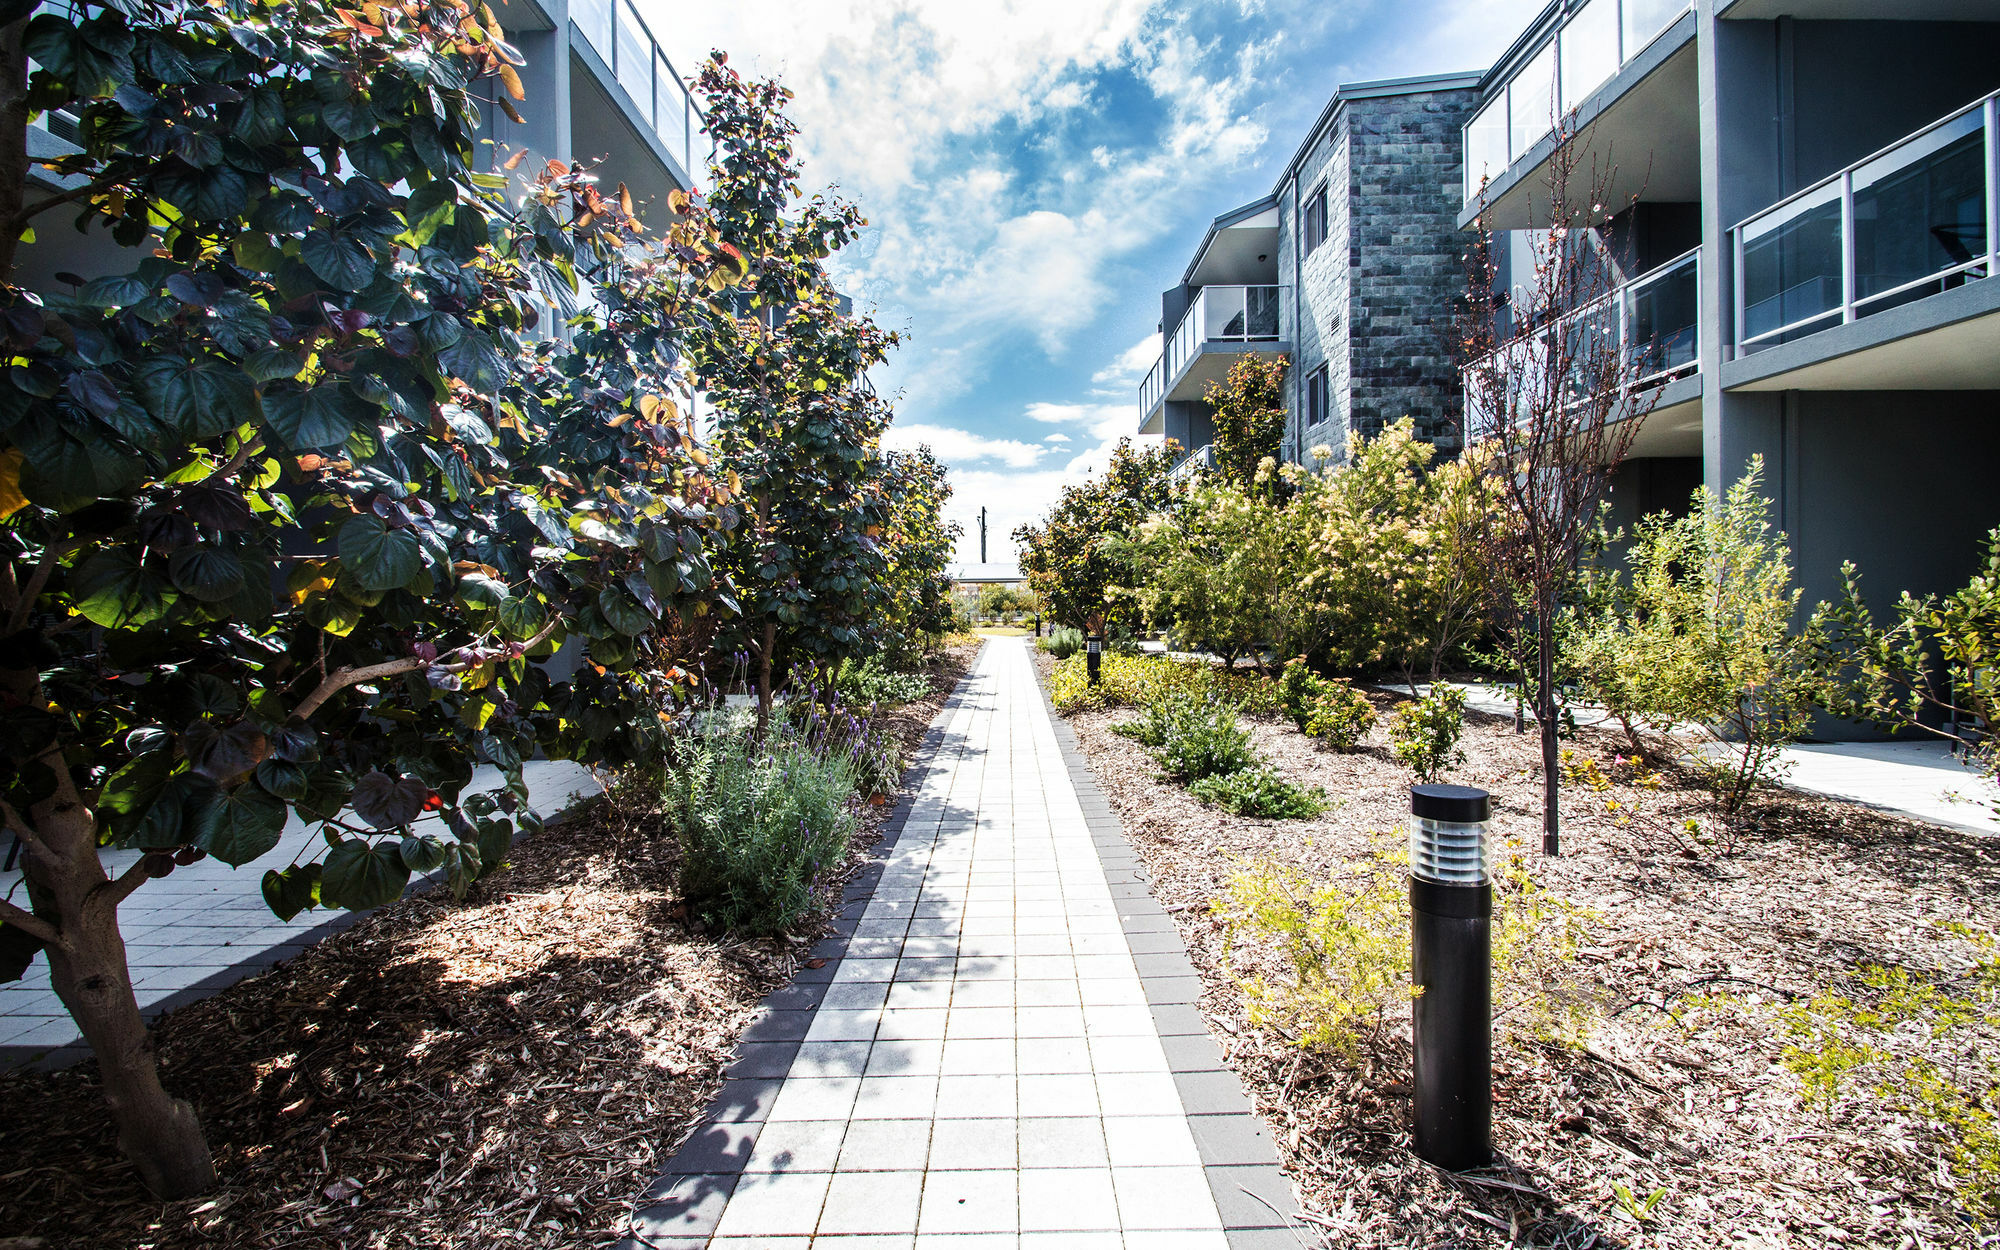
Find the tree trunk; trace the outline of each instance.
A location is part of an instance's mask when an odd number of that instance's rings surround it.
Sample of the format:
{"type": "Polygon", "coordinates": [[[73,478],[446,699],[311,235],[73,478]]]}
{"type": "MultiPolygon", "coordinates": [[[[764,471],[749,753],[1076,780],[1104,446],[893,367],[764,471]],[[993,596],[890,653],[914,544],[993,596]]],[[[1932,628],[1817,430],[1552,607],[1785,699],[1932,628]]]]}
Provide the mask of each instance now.
{"type": "Polygon", "coordinates": [[[1560,855],[1560,824],[1559,809],[1560,787],[1560,754],[1554,682],[1554,634],[1552,613],[1545,611],[1537,615],[1537,682],[1536,701],[1544,777],[1543,829],[1545,855],[1560,855]]]}
{"type": "MultiPolygon", "coordinates": [[[[33,913],[57,930],[58,939],[45,946],[53,987],[94,1052],[121,1149],[137,1168],[148,1189],[164,1200],[200,1195],[215,1185],[216,1176],[208,1147],[192,1105],[168,1095],[160,1083],[152,1041],[138,1009],[116,916],[121,893],[99,861],[94,815],[80,797],[58,751],[52,746],[38,757],[57,777],[54,792],[26,813],[38,845],[29,847],[22,864],[33,913]]],[[[9,672],[6,693],[39,701],[43,698],[32,674],[9,672]]]]}
{"type": "Polygon", "coordinates": [[[773,703],[772,679],[773,655],[776,643],[777,625],[773,622],[766,622],[757,656],[758,666],[756,686],[758,701],[758,733],[760,738],[768,732],[768,725],[773,703]]]}

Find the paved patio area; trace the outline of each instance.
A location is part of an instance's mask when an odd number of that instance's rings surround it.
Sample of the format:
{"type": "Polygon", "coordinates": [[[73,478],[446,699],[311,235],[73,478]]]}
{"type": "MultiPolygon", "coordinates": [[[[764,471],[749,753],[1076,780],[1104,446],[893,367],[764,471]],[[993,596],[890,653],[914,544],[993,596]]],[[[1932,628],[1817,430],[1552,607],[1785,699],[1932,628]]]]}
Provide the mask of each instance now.
{"type": "MultiPolygon", "coordinates": [[[[129,966],[140,1008],[149,1019],[210,994],[292,956],[356,922],[368,913],[310,911],[281,922],[262,900],[259,883],[265,869],[286,864],[320,838],[316,828],[293,818],[284,830],[279,848],[237,870],[210,858],[145,884],[120,908],[120,924],[127,943],[129,966]]],[[[0,1071],[28,1065],[62,1067],[85,1056],[79,1033],[50,986],[46,960],[38,957],[21,981],[0,985],[0,1071]]],[[[596,794],[598,785],[586,769],[570,763],[539,761],[527,763],[524,773],[534,806],[545,815],[563,810],[577,794],[596,794]]],[[[0,875],[0,896],[26,904],[19,866],[0,875]]],[[[114,877],[142,855],[138,850],[102,851],[102,861],[114,877]]],[[[503,778],[489,765],[476,771],[471,791],[499,789],[503,778]]]]}
{"type": "Polygon", "coordinates": [[[1192,1005],[1201,988],[1171,920],[1147,893],[1136,857],[1037,687],[1025,640],[993,639],[934,727],[912,799],[851,896],[823,965],[775,995],[749,1032],[712,1113],[638,1202],[628,1247],[845,1247],[985,1250],[1031,1244],[1167,1250],[1312,1244],[1290,1230],[1293,1197],[1257,1118],[1192,1005]]]}
{"type": "MultiPolygon", "coordinates": [[[[1980,834],[2000,835],[2000,820],[1991,809],[1991,787],[1960,763],[1943,741],[1913,740],[1906,741],[1797,744],[1783,750],[1785,786],[1807,792],[1862,803],[1897,815],[1980,834]]],[[[1467,691],[1467,707],[1507,718],[1514,714],[1514,701],[1502,687],[1470,683],[1452,683],[1467,691]]],[[[1580,705],[1574,709],[1578,724],[1593,725],[1606,719],[1601,711],[1580,705]]],[[[1375,688],[1407,694],[1409,688],[1399,683],[1378,683],[1375,688]]],[[[1418,693],[1428,695],[1430,683],[1417,683],[1418,693]]]]}

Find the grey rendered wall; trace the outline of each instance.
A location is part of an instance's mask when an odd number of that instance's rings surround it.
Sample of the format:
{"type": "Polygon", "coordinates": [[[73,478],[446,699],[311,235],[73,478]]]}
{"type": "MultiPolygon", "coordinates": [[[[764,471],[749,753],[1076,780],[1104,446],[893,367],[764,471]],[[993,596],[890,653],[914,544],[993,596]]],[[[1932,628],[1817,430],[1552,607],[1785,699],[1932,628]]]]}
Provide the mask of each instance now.
{"type": "Polygon", "coordinates": [[[1345,321],[1348,382],[1345,409],[1350,430],[1370,435],[1406,415],[1415,418],[1418,435],[1450,451],[1459,445],[1460,395],[1456,367],[1455,311],[1464,286],[1466,237],[1455,228],[1462,197],[1462,129],[1477,102],[1475,90],[1359,99],[1348,104],[1350,212],[1344,224],[1352,284],[1345,321]]]}

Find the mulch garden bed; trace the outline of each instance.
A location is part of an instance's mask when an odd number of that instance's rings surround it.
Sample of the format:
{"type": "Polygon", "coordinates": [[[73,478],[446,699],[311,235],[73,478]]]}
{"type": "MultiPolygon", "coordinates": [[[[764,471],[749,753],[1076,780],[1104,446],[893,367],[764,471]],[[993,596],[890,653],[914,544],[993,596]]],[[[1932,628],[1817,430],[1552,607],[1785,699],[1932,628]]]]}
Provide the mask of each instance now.
{"type": "MultiPolygon", "coordinates": [[[[1258,971],[1269,952],[1238,949],[1233,972],[1217,901],[1239,868],[1269,858],[1318,878],[1406,839],[1409,775],[1387,751],[1385,728],[1397,696],[1370,692],[1382,717],[1358,753],[1332,754],[1280,720],[1246,717],[1258,751],[1293,782],[1324,787],[1334,805],[1317,819],[1279,822],[1228,815],[1163,779],[1142,746],[1108,731],[1133,711],[1082,712],[1070,717],[1084,752],[1148,867],[1154,892],[1173,912],[1207,988],[1202,1006],[1220,1043],[1269,1122],[1315,1231],[1336,1247],[1938,1247],[1981,1245],[1920,1127],[1880,1106],[1829,1115],[1802,1102],[1800,1081],[1780,1062],[1779,1004],[1849,982],[1857,963],[1962,968],[1968,952],[1936,929],[1941,920],[1990,925],[2000,876],[2000,842],[1794,791],[1762,791],[1745,819],[1725,829],[1693,777],[1668,774],[1663,788],[1565,789],[1566,854],[1541,857],[1538,741],[1503,718],[1467,713],[1466,760],[1447,779],[1493,792],[1497,838],[1517,841],[1538,881],[1591,914],[1579,959],[1596,1008],[1584,1048],[1525,1042],[1495,1048],[1495,1169],[1460,1178],[1426,1165],[1410,1149],[1406,1015],[1401,1022],[1401,1061],[1366,1078],[1336,1060],[1302,1050],[1250,1023],[1236,974],[1258,971]],[[1724,835],[1715,845],[1688,847],[1662,830],[1692,815],[1724,835]],[[1605,800],[1637,805],[1660,819],[1619,828],[1605,800]],[[1643,1222],[1624,1213],[1615,1185],[1641,1200],[1660,1195],[1643,1222]],[[1700,1007],[1705,994],[1732,995],[1718,1010],[1700,1007]]],[[[1568,746],[1598,761],[1631,751],[1622,736],[1586,729],[1568,746]]]]}
{"type": "MultiPolygon", "coordinates": [[[[515,847],[509,866],[455,903],[442,890],[393,904],[293,960],[162,1018],[156,1030],[165,1085],[198,1107],[223,1183],[202,1201],[150,1201],[115,1145],[92,1063],[59,1072],[0,1076],[0,1250],[51,1247],[383,1248],[607,1245],[619,1238],[632,1199],[694,1127],[757,1003],[793,975],[813,935],[749,943],[691,931],[673,887],[678,865],[650,821],[648,796],[616,791],[515,847]]],[[[933,668],[933,696],[884,715],[909,754],[976,654],[976,644],[955,645],[933,668]]],[[[871,842],[893,807],[870,806],[856,849],[871,842]]]]}

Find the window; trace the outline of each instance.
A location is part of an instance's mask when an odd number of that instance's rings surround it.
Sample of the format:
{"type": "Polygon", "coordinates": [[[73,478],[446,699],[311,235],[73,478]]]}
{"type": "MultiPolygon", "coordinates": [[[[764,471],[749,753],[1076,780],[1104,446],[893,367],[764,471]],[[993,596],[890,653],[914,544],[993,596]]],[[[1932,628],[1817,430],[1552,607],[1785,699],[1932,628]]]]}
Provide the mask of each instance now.
{"type": "Polygon", "coordinates": [[[1306,423],[1309,428],[1321,425],[1328,419],[1330,406],[1329,374],[1327,366],[1322,365],[1308,376],[1306,387],[1306,423]]]}
{"type": "Polygon", "coordinates": [[[1303,224],[1305,253],[1308,257],[1325,241],[1327,230],[1327,187],[1322,183],[1312,194],[1306,205],[1303,224]]]}

